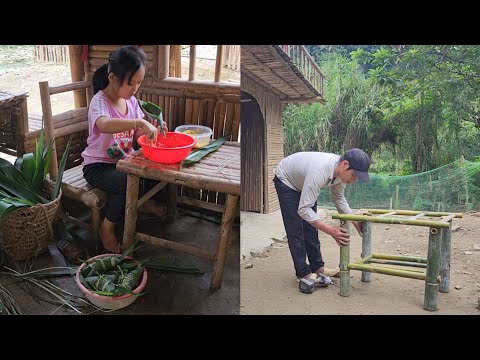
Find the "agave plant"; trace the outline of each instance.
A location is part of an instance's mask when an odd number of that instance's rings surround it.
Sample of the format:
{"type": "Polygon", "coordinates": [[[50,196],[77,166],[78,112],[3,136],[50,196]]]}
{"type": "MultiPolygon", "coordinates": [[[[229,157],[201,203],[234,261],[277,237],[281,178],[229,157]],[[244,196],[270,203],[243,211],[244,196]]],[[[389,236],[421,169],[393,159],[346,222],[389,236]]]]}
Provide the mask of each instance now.
{"type": "Polygon", "coordinates": [[[16,159],[15,164],[12,164],[4,159],[0,158],[0,222],[7,217],[13,211],[19,208],[33,206],[37,204],[46,204],[56,199],[59,193],[68,154],[71,138],[68,141],[60,162],[58,176],[50,198],[45,196],[44,189],[45,179],[50,167],[53,140],[45,147],[44,133],[42,128],[39,140],[36,141],[35,153],[28,153],[16,159]]]}

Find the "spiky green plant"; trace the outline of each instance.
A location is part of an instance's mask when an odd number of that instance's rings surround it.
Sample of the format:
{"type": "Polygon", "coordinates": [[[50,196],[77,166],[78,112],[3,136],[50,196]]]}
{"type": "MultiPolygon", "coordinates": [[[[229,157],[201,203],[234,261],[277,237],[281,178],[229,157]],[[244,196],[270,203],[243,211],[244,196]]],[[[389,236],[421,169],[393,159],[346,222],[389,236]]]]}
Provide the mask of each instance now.
{"type": "Polygon", "coordinates": [[[59,193],[70,145],[71,138],[69,139],[59,165],[59,171],[53,191],[49,200],[44,193],[44,186],[46,177],[50,166],[53,141],[51,141],[45,148],[43,131],[41,131],[39,140],[36,141],[35,153],[28,153],[19,158],[12,164],[6,160],[0,158],[0,222],[9,216],[11,212],[19,208],[33,206],[37,204],[46,204],[56,199],[59,193]]]}

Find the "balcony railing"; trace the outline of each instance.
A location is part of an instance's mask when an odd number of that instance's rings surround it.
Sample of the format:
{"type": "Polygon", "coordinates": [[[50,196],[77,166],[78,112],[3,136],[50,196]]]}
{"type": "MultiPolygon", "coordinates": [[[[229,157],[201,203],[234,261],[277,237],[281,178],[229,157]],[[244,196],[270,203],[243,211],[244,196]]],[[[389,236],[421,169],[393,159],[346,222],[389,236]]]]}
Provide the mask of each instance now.
{"type": "Polygon", "coordinates": [[[279,45],[282,50],[289,56],[294,64],[303,75],[309,82],[323,97],[324,81],[325,77],[324,75],[312,57],[307,50],[303,45],[279,45]]]}

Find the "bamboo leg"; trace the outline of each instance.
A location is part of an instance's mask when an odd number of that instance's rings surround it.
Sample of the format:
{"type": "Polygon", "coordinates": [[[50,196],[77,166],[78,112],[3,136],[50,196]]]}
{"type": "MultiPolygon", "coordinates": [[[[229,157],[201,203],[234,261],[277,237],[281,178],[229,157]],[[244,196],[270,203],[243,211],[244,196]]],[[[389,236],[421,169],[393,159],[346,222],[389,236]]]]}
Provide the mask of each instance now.
{"type": "Polygon", "coordinates": [[[133,242],[135,233],[137,216],[137,207],[139,188],[139,177],[127,173],[126,205],[125,208],[125,220],[123,240],[123,248],[125,249],[129,247],[133,242]]]}
{"type": "Polygon", "coordinates": [[[430,228],[429,236],[428,253],[425,286],[424,309],[428,311],[437,311],[438,284],[437,277],[439,276],[440,262],[441,238],[442,234],[438,228],[430,228]]]}
{"type": "Polygon", "coordinates": [[[239,196],[227,195],[224,211],[222,218],[220,233],[220,237],[217,246],[213,269],[210,290],[212,292],[218,290],[221,286],[226,260],[227,253],[230,243],[232,225],[237,212],[236,210],[239,196]]]}
{"type": "MultiPolygon", "coordinates": [[[[367,222],[364,222],[363,225],[362,249],[362,252],[361,257],[364,258],[370,255],[371,255],[371,223],[367,222]]],[[[369,282],[371,281],[370,277],[371,273],[364,271],[362,271],[362,275],[361,280],[363,282],[369,282]]]]}
{"type": "MultiPolygon", "coordinates": [[[[340,295],[347,297],[351,295],[350,286],[350,271],[348,267],[350,255],[350,245],[340,247],[340,295]]],[[[349,233],[349,225],[348,221],[342,220],[340,222],[341,227],[347,230],[347,233],[349,233]]]]}
{"type": "Polygon", "coordinates": [[[450,279],[450,270],[451,248],[451,227],[452,223],[450,221],[450,227],[442,229],[441,253],[440,258],[440,272],[441,280],[439,288],[439,291],[443,293],[449,293],[450,279]]]}
{"type": "Polygon", "coordinates": [[[167,187],[168,194],[167,195],[167,219],[166,217],[167,222],[171,222],[175,221],[176,216],[177,198],[177,185],[169,183],[167,187]]]}

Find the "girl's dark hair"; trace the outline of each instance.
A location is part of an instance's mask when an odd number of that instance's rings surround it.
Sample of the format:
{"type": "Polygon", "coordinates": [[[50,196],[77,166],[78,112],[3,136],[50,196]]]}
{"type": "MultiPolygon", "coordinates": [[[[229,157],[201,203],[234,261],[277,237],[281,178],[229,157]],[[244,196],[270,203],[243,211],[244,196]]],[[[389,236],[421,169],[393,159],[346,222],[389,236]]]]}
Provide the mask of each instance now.
{"type": "Polygon", "coordinates": [[[123,84],[128,75],[128,82],[130,82],[134,74],[140,67],[145,66],[146,58],[145,52],[140,48],[133,46],[125,46],[117,49],[111,52],[107,63],[98,68],[93,75],[92,82],[94,94],[101,90],[105,89],[109,85],[108,74],[113,73],[119,80],[121,84],[123,84]]]}

